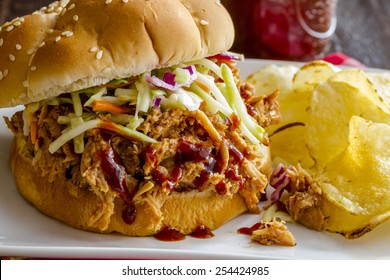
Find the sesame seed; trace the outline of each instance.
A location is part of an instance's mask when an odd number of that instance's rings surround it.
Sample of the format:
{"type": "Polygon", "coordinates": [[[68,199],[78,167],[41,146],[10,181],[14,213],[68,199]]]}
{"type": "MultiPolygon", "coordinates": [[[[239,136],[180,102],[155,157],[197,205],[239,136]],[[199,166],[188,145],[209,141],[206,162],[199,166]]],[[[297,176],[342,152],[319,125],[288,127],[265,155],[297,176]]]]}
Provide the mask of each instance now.
{"type": "Polygon", "coordinates": [[[1,38],[0,39],[0,48],[3,44],[4,40],[1,38]]]}
{"type": "Polygon", "coordinates": [[[21,24],[21,22],[19,21],[17,21],[12,24],[15,26],[20,26],[21,24]]]}
{"type": "Polygon", "coordinates": [[[221,7],[222,5],[220,0],[216,0],[215,3],[219,6],[221,7]]]}
{"type": "Polygon", "coordinates": [[[123,3],[128,3],[128,0],[122,0],[123,3]]]}
{"type": "Polygon", "coordinates": [[[15,57],[13,54],[9,54],[9,58],[12,62],[15,61],[16,58],[15,57]]]}
{"type": "Polygon", "coordinates": [[[5,69],[3,72],[3,77],[5,78],[8,74],[9,73],[8,69],[5,69]]]}
{"type": "Polygon", "coordinates": [[[112,71],[112,69],[108,67],[104,69],[103,72],[104,73],[108,73],[112,71]]]}
{"type": "Polygon", "coordinates": [[[79,20],[79,16],[78,15],[74,15],[73,18],[74,21],[78,21],[79,20]]]}
{"type": "Polygon", "coordinates": [[[88,51],[93,52],[95,52],[99,49],[97,47],[93,47],[88,51]]]}
{"type": "Polygon", "coordinates": [[[56,42],[58,42],[63,38],[61,36],[57,36],[55,39],[56,42]]]}
{"type": "Polygon", "coordinates": [[[22,17],[23,18],[19,18],[19,21],[22,23],[26,20],[22,17]]]}
{"type": "Polygon", "coordinates": [[[75,6],[74,2],[73,4],[71,4],[68,8],[68,10],[72,10],[75,6]]]}
{"type": "Polygon", "coordinates": [[[4,79],[3,78],[3,73],[4,72],[0,71],[0,80],[4,79]]]}
{"type": "Polygon", "coordinates": [[[6,30],[8,32],[12,31],[14,28],[14,27],[15,26],[11,25],[7,27],[6,30]]]}
{"type": "Polygon", "coordinates": [[[51,12],[49,13],[53,12],[55,7],[53,6],[51,6],[47,11],[47,12],[51,12]]]}
{"type": "Polygon", "coordinates": [[[73,36],[73,32],[69,31],[66,31],[62,32],[62,35],[66,37],[70,37],[73,36]]]}
{"type": "Polygon", "coordinates": [[[32,55],[34,53],[34,49],[29,49],[27,52],[28,55],[32,55]]]}
{"type": "Polygon", "coordinates": [[[54,30],[50,28],[50,29],[47,30],[47,34],[48,32],[49,34],[54,32],[54,30]]]}
{"type": "Polygon", "coordinates": [[[40,48],[44,46],[45,44],[45,42],[41,42],[38,47],[40,48]]]}
{"type": "Polygon", "coordinates": [[[208,25],[209,23],[209,22],[205,20],[201,20],[200,23],[202,25],[208,25]]]}
{"type": "Polygon", "coordinates": [[[96,59],[98,59],[98,60],[102,58],[103,54],[103,51],[101,50],[99,50],[96,55],[96,59]]]}
{"type": "Polygon", "coordinates": [[[22,48],[23,47],[19,44],[16,44],[15,48],[17,49],[15,50],[21,50],[22,48]]]}
{"type": "Polygon", "coordinates": [[[35,71],[36,70],[36,66],[32,66],[30,69],[32,70],[30,71],[35,71]]]}
{"type": "Polygon", "coordinates": [[[109,4],[113,1],[111,0],[106,0],[105,3],[105,4],[109,4]]]}
{"type": "Polygon", "coordinates": [[[61,16],[64,16],[67,11],[67,8],[63,8],[62,13],[61,11],[61,16]]]}
{"type": "Polygon", "coordinates": [[[26,80],[24,81],[23,82],[23,86],[26,88],[30,87],[29,86],[29,82],[26,80]]]}

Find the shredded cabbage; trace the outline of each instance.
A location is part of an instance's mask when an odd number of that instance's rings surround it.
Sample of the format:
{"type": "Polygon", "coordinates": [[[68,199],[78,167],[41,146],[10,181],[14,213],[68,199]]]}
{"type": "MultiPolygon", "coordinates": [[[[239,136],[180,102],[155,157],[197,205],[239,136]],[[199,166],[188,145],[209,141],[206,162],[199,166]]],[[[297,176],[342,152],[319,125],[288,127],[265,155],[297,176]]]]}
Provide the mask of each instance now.
{"type": "Polygon", "coordinates": [[[64,133],[50,144],[48,149],[50,153],[54,153],[66,143],[70,140],[90,129],[97,128],[99,124],[102,121],[99,119],[96,119],[85,122],[84,122],[70,129],[65,133],[64,133]]]}
{"type": "MultiPolygon", "coordinates": [[[[84,151],[84,133],[81,133],[73,138],[74,145],[74,149],[75,153],[82,154],[84,151]]],[[[70,119],[70,124],[72,128],[76,127],[84,123],[83,118],[79,117],[74,117],[70,119]]]]}
{"type": "Polygon", "coordinates": [[[139,132],[115,123],[101,120],[100,119],[96,119],[85,122],[83,122],[65,132],[58,138],[52,142],[49,146],[49,152],[53,154],[66,143],[71,140],[75,138],[88,130],[96,128],[100,128],[114,132],[115,132],[123,136],[131,139],[136,140],[152,143],[154,143],[157,141],[139,132]]]}
{"type": "Polygon", "coordinates": [[[115,91],[115,97],[122,103],[129,103],[133,105],[137,103],[138,93],[139,92],[135,89],[129,89],[121,88],[117,88],[115,91]]]}
{"type": "Polygon", "coordinates": [[[57,120],[57,123],[60,124],[65,125],[69,125],[71,121],[71,117],[67,116],[59,116],[57,120]]]}
{"type": "Polygon", "coordinates": [[[144,120],[145,119],[134,116],[130,116],[129,119],[128,124],[125,126],[127,127],[134,130],[138,128],[139,126],[144,120]]]}
{"type": "Polygon", "coordinates": [[[222,78],[221,70],[219,66],[215,63],[212,61],[208,59],[204,58],[205,59],[202,59],[195,61],[190,64],[193,64],[200,65],[215,73],[218,77],[222,78]]]}
{"type": "Polygon", "coordinates": [[[200,73],[198,73],[198,81],[207,86],[218,102],[222,104],[222,105],[226,107],[230,107],[229,104],[218,87],[216,86],[215,82],[206,76],[200,73]]]}
{"type": "Polygon", "coordinates": [[[196,95],[190,92],[183,89],[179,89],[177,92],[177,97],[179,102],[183,105],[190,111],[194,111],[198,109],[199,109],[200,105],[203,100],[196,95]]]}
{"type": "Polygon", "coordinates": [[[157,142],[154,138],[149,137],[142,133],[124,126],[111,122],[108,123],[107,121],[101,121],[98,125],[98,127],[117,133],[123,136],[131,139],[135,141],[140,141],[150,143],[155,143],[157,142]]]}
{"type": "MultiPolygon", "coordinates": [[[[239,127],[248,140],[257,145],[264,139],[265,135],[264,129],[248,114],[245,104],[236,85],[233,73],[226,64],[218,65],[210,59],[205,58],[193,62],[145,73],[139,76],[134,82],[124,79],[116,79],[104,85],[70,93],[72,98],[59,97],[46,100],[46,105],[59,105],[67,103],[73,104],[74,113],[64,116],[59,116],[57,122],[62,125],[66,125],[60,137],[53,141],[49,147],[49,152],[54,153],[63,145],[73,139],[75,153],[82,153],[84,149],[84,132],[90,129],[99,128],[114,132],[135,141],[155,142],[155,140],[135,130],[143,123],[146,114],[153,108],[161,108],[165,110],[174,109],[196,111],[203,105],[206,110],[213,114],[221,114],[221,119],[227,119],[231,122],[234,114],[240,120],[239,127]],[[109,112],[92,112],[86,107],[92,107],[95,100],[103,100],[115,106],[119,105],[124,106],[130,105],[135,107],[133,114],[110,115],[101,119],[97,116],[109,112]],[[216,83],[214,76],[220,77],[216,83]],[[81,102],[86,99],[84,106],[81,102]],[[110,87],[105,85],[114,85],[110,87]]],[[[27,105],[24,118],[28,119],[28,114],[39,109],[42,104],[38,103],[27,105]]],[[[240,57],[222,53],[221,58],[236,60],[240,57]]],[[[28,133],[28,124],[24,131],[28,133]]]]}
{"type": "Polygon", "coordinates": [[[231,106],[227,106],[227,107],[220,103],[216,100],[210,95],[206,92],[198,85],[195,83],[193,83],[190,88],[196,94],[202,99],[204,100],[206,105],[206,109],[211,113],[216,114],[214,113],[220,112],[226,116],[226,117],[230,117],[230,116],[233,112],[230,107],[231,106]]]}
{"type": "Polygon", "coordinates": [[[71,98],[73,103],[74,111],[76,115],[76,116],[80,117],[82,115],[83,109],[80,98],[79,93],[75,92],[72,92],[71,94],[71,98]]]}
{"type": "MultiPolygon", "coordinates": [[[[248,113],[245,105],[242,99],[234,81],[234,77],[230,68],[225,64],[221,64],[221,70],[224,81],[226,85],[227,94],[229,97],[230,104],[233,109],[238,115],[241,120],[248,129],[258,140],[262,141],[264,137],[264,130],[248,113]]],[[[250,136],[249,135],[245,133],[246,136],[250,136]]]]}
{"type": "Polygon", "coordinates": [[[138,94],[136,106],[135,117],[138,118],[138,114],[139,112],[143,112],[147,113],[151,104],[151,97],[150,86],[148,82],[147,82],[145,78],[146,74],[143,74],[140,79],[136,82],[135,83],[136,89],[138,90],[138,94]]]}
{"type": "Polygon", "coordinates": [[[102,96],[107,94],[107,88],[100,87],[102,88],[98,88],[98,90],[85,102],[84,106],[87,107],[91,107],[94,101],[102,97],[102,96]]]}

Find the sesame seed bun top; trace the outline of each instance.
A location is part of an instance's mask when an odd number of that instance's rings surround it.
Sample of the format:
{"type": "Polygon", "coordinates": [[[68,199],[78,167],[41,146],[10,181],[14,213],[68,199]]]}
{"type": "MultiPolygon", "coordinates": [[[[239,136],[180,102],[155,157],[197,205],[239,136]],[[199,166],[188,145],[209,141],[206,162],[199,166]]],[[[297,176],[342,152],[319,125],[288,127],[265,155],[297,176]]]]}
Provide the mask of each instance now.
{"type": "Polygon", "coordinates": [[[234,37],[233,25],[229,15],[218,0],[76,0],[70,1],[65,0],[55,2],[30,15],[15,19],[0,27],[0,107],[8,107],[37,101],[69,92],[105,83],[115,78],[124,78],[140,74],[146,71],[198,59],[225,51],[232,45],[234,37]]]}

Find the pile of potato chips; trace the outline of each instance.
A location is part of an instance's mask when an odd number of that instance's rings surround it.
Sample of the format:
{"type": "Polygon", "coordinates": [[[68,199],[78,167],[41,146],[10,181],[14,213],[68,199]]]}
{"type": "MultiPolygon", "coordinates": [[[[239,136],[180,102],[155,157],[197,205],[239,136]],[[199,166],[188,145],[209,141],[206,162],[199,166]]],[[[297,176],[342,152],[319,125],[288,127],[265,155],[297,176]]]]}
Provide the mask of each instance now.
{"type": "Polygon", "coordinates": [[[299,164],[311,174],[323,193],[321,210],[326,215],[324,230],[340,233],[349,239],[359,237],[390,218],[390,104],[390,73],[366,73],[358,69],[349,69],[341,70],[323,61],[315,61],[299,67],[267,65],[250,76],[246,80],[253,84],[258,95],[266,95],[278,89],[282,121],[277,125],[267,129],[271,143],[271,152],[274,162],[295,165],[299,164]]]}

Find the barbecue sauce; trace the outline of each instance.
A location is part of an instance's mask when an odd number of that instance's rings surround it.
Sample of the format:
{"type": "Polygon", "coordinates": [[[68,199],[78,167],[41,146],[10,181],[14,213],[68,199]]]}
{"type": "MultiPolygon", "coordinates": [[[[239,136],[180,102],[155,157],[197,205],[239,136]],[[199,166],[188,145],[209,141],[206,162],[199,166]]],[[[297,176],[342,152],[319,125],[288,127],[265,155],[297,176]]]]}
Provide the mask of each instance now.
{"type": "Polygon", "coordinates": [[[239,183],[239,189],[243,189],[244,187],[244,181],[242,177],[238,174],[238,170],[232,168],[228,168],[226,172],[225,173],[225,177],[228,179],[236,181],[239,183]]]}
{"type": "MultiPolygon", "coordinates": [[[[222,172],[224,164],[220,156],[211,149],[200,144],[192,144],[186,141],[182,140],[178,144],[177,153],[175,159],[177,165],[182,166],[187,162],[203,162],[205,167],[205,168],[193,182],[196,187],[201,190],[206,182],[207,182],[213,173],[218,173],[222,172]]],[[[229,145],[228,149],[229,153],[229,159],[232,164],[241,164],[244,158],[243,154],[238,149],[232,145],[229,145]]],[[[239,173],[230,168],[226,171],[225,175],[227,179],[238,181],[241,189],[243,188],[244,184],[243,178],[237,174],[239,173]]],[[[226,194],[227,191],[226,186],[226,182],[220,182],[216,187],[216,191],[221,195],[226,194]]]]}
{"type": "Polygon", "coordinates": [[[157,240],[169,242],[176,241],[180,241],[185,239],[185,235],[176,229],[172,227],[166,226],[168,227],[165,227],[160,231],[156,234],[154,236],[157,240]]]}
{"type": "Polygon", "coordinates": [[[225,182],[223,181],[222,181],[218,183],[215,187],[216,190],[219,195],[225,195],[227,192],[227,187],[225,182]]]}
{"type": "MultiPolygon", "coordinates": [[[[194,144],[181,140],[178,145],[175,160],[176,165],[169,176],[162,173],[157,167],[157,152],[152,146],[146,149],[144,155],[144,161],[150,161],[155,168],[151,174],[154,181],[170,193],[175,187],[183,176],[184,163],[189,162],[204,162],[205,169],[195,179],[193,183],[200,191],[214,172],[221,172],[223,164],[220,156],[215,154],[211,148],[198,144],[194,144]]],[[[120,163],[120,158],[115,153],[111,145],[113,134],[106,131],[102,131],[102,137],[108,143],[108,147],[99,153],[100,161],[100,166],[107,182],[110,187],[119,194],[125,204],[122,210],[122,217],[125,223],[131,224],[135,221],[136,215],[136,209],[132,201],[134,194],[130,193],[127,187],[124,171],[120,163]]],[[[240,164],[244,158],[243,154],[233,145],[228,145],[229,157],[232,164],[240,164]]],[[[238,175],[238,171],[230,168],[225,172],[225,178],[239,182],[240,190],[245,185],[242,177],[238,175]]],[[[227,189],[226,182],[222,181],[216,185],[216,190],[218,194],[223,195],[227,193],[227,189]]],[[[165,238],[161,236],[173,235],[173,229],[164,229],[159,238],[165,238]]]]}
{"type": "Polygon", "coordinates": [[[200,225],[190,234],[192,237],[202,239],[206,239],[214,237],[214,235],[211,231],[210,229],[203,225],[200,225]]]}
{"type": "Polygon", "coordinates": [[[252,233],[258,229],[259,229],[259,228],[262,224],[262,222],[259,222],[255,224],[250,227],[243,227],[237,230],[237,231],[239,234],[252,235],[252,233]]]}
{"type": "Polygon", "coordinates": [[[136,217],[136,209],[133,203],[128,203],[123,207],[122,214],[122,218],[125,223],[130,225],[131,224],[135,221],[136,217]]]}
{"type": "Polygon", "coordinates": [[[178,144],[176,157],[175,159],[177,163],[194,162],[200,162],[205,161],[210,157],[211,153],[211,148],[204,146],[200,144],[192,144],[186,141],[182,140],[178,144]]]}
{"type": "Polygon", "coordinates": [[[116,191],[124,202],[124,206],[122,210],[122,218],[126,224],[131,224],[135,221],[136,215],[136,209],[132,202],[134,194],[130,193],[128,189],[123,168],[121,168],[120,159],[115,153],[111,146],[111,142],[113,135],[107,132],[103,131],[101,135],[102,135],[103,139],[108,143],[107,147],[99,152],[100,166],[107,184],[112,188],[112,190],[116,191]]]}
{"type": "Polygon", "coordinates": [[[243,161],[244,157],[242,153],[235,147],[232,145],[230,145],[228,151],[229,149],[229,153],[230,159],[231,159],[233,164],[239,164],[243,161]]]}
{"type": "Polygon", "coordinates": [[[181,178],[183,174],[183,168],[181,165],[177,165],[172,171],[169,178],[167,176],[157,169],[152,170],[152,177],[154,181],[162,187],[166,189],[169,193],[173,191],[174,188],[181,178]]]}
{"type": "MultiPolygon", "coordinates": [[[[187,237],[175,228],[170,226],[166,226],[160,231],[156,234],[154,236],[157,240],[162,241],[168,242],[181,241],[183,240],[187,237]]],[[[203,225],[199,225],[190,235],[190,236],[195,238],[202,239],[206,239],[214,237],[214,235],[210,230],[210,229],[203,225]]]]}

